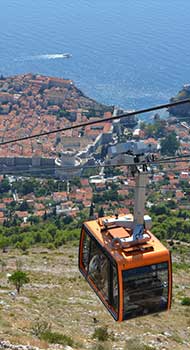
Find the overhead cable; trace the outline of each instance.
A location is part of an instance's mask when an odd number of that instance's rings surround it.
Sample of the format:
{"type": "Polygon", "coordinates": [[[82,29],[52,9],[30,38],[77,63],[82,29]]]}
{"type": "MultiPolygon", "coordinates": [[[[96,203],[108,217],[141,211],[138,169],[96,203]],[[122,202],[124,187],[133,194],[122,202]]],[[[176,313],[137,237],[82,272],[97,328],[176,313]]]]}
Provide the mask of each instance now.
{"type": "Polygon", "coordinates": [[[125,117],[130,117],[132,116],[150,112],[155,111],[161,109],[172,107],[183,104],[190,103],[190,99],[185,99],[183,100],[169,103],[155,106],[144,109],[139,110],[125,113],[120,115],[110,117],[88,122],[78,124],[69,126],[64,128],[55,129],[50,131],[23,137],[5,141],[1,142],[0,141],[0,146],[4,145],[18,142],[30,139],[37,138],[43,136],[45,136],[56,133],[75,129],[92,125],[97,124],[103,123],[109,121],[111,121],[124,118],[125,117]]]}
{"type": "MultiPolygon", "coordinates": [[[[35,168],[31,167],[27,168],[26,166],[20,166],[19,168],[12,170],[7,168],[9,167],[2,169],[0,167],[0,174],[19,174],[28,173],[32,173],[45,172],[57,170],[62,170],[69,173],[70,172],[76,171],[81,169],[84,170],[102,168],[112,168],[129,166],[134,165],[139,166],[144,165],[151,166],[172,164],[172,165],[176,163],[187,163],[187,165],[190,161],[190,154],[186,155],[184,160],[184,156],[182,156],[170,157],[166,158],[153,161],[155,162],[141,163],[130,163],[132,164],[126,163],[120,163],[113,165],[108,164],[104,164],[86,165],[87,166],[81,165],[77,167],[67,167],[63,166],[55,167],[57,166],[47,167],[42,166],[44,167],[35,168]]],[[[153,170],[154,174],[156,172],[167,172],[164,170],[156,170],[158,171],[153,170]]],[[[181,171],[185,169],[178,169],[172,168],[174,172],[175,171],[181,171]]],[[[168,172],[172,171],[168,169],[168,172]]],[[[185,170],[187,169],[186,167],[185,170]]]]}

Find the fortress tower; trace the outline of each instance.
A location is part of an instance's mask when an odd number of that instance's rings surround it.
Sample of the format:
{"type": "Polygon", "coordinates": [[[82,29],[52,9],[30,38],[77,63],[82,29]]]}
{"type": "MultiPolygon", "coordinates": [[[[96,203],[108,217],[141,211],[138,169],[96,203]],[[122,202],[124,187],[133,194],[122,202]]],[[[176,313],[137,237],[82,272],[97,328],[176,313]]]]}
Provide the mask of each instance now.
{"type": "Polygon", "coordinates": [[[68,180],[72,177],[75,176],[80,175],[81,170],[80,165],[81,165],[81,161],[76,155],[76,151],[72,150],[74,149],[69,149],[65,151],[62,151],[61,153],[61,157],[55,159],[55,164],[56,168],[55,173],[58,178],[63,180],[64,179],[68,180]]]}

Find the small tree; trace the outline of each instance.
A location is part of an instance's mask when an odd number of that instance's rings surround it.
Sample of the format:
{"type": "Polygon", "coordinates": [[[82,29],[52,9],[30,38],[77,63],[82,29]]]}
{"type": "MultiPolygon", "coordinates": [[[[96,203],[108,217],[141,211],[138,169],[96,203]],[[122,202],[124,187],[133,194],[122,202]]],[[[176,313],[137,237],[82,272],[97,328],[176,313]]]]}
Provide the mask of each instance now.
{"type": "Polygon", "coordinates": [[[175,155],[175,154],[178,149],[180,145],[180,142],[178,140],[175,132],[171,132],[173,133],[168,134],[165,138],[161,140],[161,154],[164,155],[175,155]]]}
{"type": "Polygon", "coordinates": [[[29,279],[26,273],[22,271],[18,270],[16,271],[8,278],[9,282],[10,282],[15,285],[18,295],[20,293],[20,289],[24,284],[29,283],[29,279]]]}
{"type": "Polygon", "coordinates": [[[95,207],[93,202],[91,202],[91,204],[89,214],[89,218],[91,218],[91,220],[94,216],[94,207],[95,207]]]}
{"type": "Polygon", "coordinates": [[[109,334],[107,326],[104,326],[96,328],[94,332],[93,337],[94,338],[98,339],[100,341],[107,341],[109,338],[109,334]]]}
{"type": "Polygon", "coordinates": [[[9,245],[9,238],[1,236],[0,239],[0,249],[4,250],[3,251],[4,254],[6,252],[9,245]]]}
{"type": "Polygon", "coordinates": [[[22,211],[28,211],[29,210],[29,206],[26,200],[24,200],[20,205],[19,210],[22,211]]]}
{"type": "Polygon", "coordinates": [[[101,207],[98,213],[98,217],[100,218],[104,217],[104,211],[103,207],[101,207]]]}

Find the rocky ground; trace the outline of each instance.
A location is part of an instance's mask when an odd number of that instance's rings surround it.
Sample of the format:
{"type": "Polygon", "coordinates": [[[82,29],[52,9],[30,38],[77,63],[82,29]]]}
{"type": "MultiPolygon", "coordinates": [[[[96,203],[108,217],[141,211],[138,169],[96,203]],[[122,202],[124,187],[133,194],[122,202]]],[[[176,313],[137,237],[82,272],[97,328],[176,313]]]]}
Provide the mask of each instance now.
{"type": "Polygon", "coordinates": [[[24,350],[51,349],[85,349],[102,350],[106,349],[125,350],[171,350],[187,350],[190,346],[190,307],[180,304],[184,297],[190,297],[190,259],[189,248],[179,246],[173,253],[174,268],[173,275],[173,304],[170,312],[155,315],[136,319],[121,324],[114,321],[91,290],[78,271],[78,249],[76,245],[64,247],[58,250],[49,250],[41,248],[34,248],[23,254],[15,249],[1,255],[0,290],[0,349],[24,350]],[[27,273],[30,279],[30,283],[23,286],[20,295],[13,295],[14,287],[7,281],[8,277],[18,266],[27,273]],[[58,334],[57,339],[60,344],[54,344],[40,338],[40,331],[43,327],[51,333],[58,334]],[[101,341],[102,333],[105,341],[101,341]]]}

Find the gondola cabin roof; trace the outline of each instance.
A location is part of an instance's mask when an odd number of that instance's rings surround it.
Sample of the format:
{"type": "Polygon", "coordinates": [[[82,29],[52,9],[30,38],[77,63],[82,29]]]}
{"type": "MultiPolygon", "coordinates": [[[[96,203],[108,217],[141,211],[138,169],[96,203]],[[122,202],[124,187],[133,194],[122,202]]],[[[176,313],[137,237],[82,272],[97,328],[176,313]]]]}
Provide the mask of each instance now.
{"type": "MultiPolygon", "coordinates": [[[[132,231],[131,229],[114,225],[109,227],[104,225],[105,219],[108,220],[114,217],[108,217],[86,222],[84,225],[89,232],[99,243],[102,247],[117,263],[121,269],[125,269],[142,266],[165,261],[169,260],[169,252],[167,248],[148,230],[144,231],[148,238],[147,240],[141,242],[130,242],[130,239],[132,236],[132,231]],[[118,244],[121,240],[123,243],[122,245],[118,244]],[[125,243],[125,241],[129,241],[130,243],[125,243]]],[[[131,220],[133,220],[133,216],[130,214],[131,220]]]]}

